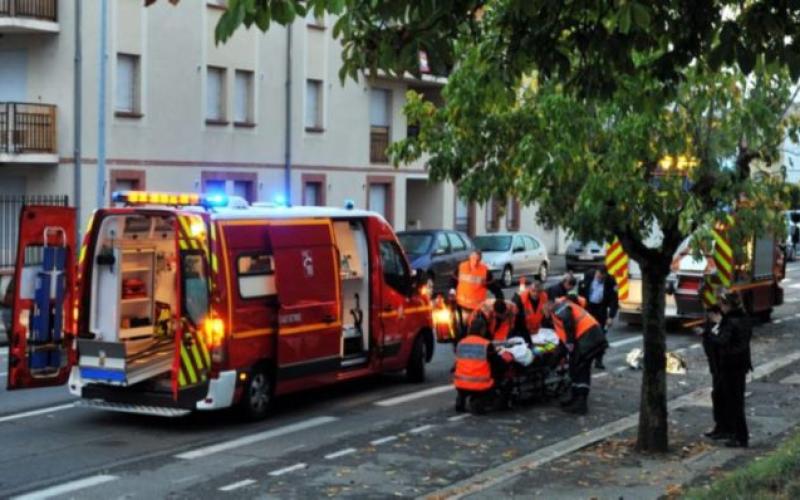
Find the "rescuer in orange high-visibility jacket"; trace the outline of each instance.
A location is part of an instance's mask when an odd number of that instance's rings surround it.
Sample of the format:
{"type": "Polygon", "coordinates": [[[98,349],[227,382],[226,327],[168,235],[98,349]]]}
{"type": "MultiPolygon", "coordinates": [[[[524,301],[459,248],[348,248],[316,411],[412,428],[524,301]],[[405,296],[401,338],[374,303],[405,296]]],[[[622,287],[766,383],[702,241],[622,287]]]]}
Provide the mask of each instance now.
{"type": "Polygon", "coordinates": [[[568,355],[570,374],[572,385],[571,395],[569,399],[562,402],[562,406],[568,413],[586,414],[588,410],[587,402],[591,379],[591,360],[608,345],[599,324],[586,310],[569,300],[559,302],[548,302],[545,308],[545,312],[551,319],[555,331],[568,355]]]}
{"type": "Polygon", "coordinates": [[[505,300],[502,295],[502,291],[495,291],[496,298],[485,300],[469,317],[469,325],[479,317],[483,319],[487,326],[488,333],[492,340],[496,342],[503,342],[516,334],[515,327],[515,321],[518,311],[517,307],[513,302],[505,300]]]}
{"type": "Polygon", "coordinates": [[[456,357],[453,380],[457,393],[455,409],[460,412],[465,411],[466,398],[469,393],[483,393],[495,387],[495,376],[498,375],[499,361],[494,347],[489,337],[486,323],[482,316],[478,316],[470,324],[468,333],[457,345],[455,357],[456,357]]]}
{"type": "Polygon", "coordinates": [[[471,252],[468,260],[463,262],[458,266],[456,274],[453,279],[455,288],[454,292],[458,313],[459,324],[462,332],[466,330],[469,315],[479,307],[486,298],[491,278],[489,269],[481,260],[481,251],[476,249],[471,252]]]}
{"type": "Polygon", "coordinates": [[[527,343],[531,343],[531,336],[536,335],[541,327],[542,323],[545,318],[544,311],[544,307],[548,300],[548,295],[540,281],[537,280],[532,282],[530,286],[520,294],[515,295],[513,300],[517,308],[517,313],[515,321],[515,330],[519,336],[523,338],[527,343]]]}

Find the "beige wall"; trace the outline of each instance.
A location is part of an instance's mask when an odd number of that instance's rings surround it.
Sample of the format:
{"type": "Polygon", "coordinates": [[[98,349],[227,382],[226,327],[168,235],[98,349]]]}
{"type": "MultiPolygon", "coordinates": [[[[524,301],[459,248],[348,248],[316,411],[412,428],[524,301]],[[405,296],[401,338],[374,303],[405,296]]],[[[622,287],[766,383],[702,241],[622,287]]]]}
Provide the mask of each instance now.
{"type": "MultiPolygon", "coordinates": [[[[394,176],[393,208],[395,228],[404,229],[408,220],[422,219],[424,227],[454,227],[454,188],[450,183],[408,189],[407,179],[425,178],[424,161],[398,168],[370,163],[369,90],[376,87],[391,91],[391,138],[398,141],[406,135],[406,120],[402,110],[409,82],[384,78],[349,80],[341,85],[338,74],[341,63],[339,42],[332,38],[333,20],[327,18],[324,31],[308,27],[302,19],[289,28],[274,26],[266,33],[241,28],[226,45],[215,45],[213,31],[221,12],[200,0],[178,2],[177,7],[161,0],[145,10],[141,0],[119,0],[109,3],[108,68],[106,94],[108,181],[111,169],[144,170],[147,190],[200,190],[203,171],[255,173],[257,177],[256,198],[269,202],[284,191],[285,109],[287,97],[291,103],[292,199],[299,204],[302,198],[302,174],[322,173],[326,176],[325,194],[328,205],[340,206],[350,198],[360,207],[366,207],[368,176],[394,176]],[[114,109],[118,52],[140,56],[139,93],[141,118],[115,116],[114,109]],[[207,65],[226,68],[226,105],[228,125],[206,124],[207,65]],[[234,74],[237,69],[253,71],[253,128],[238,127],[233,124],[234,74]],[[322,132],[306,131],[304,124],[307,78],[323,81],[322,132]],[[292,84],[288,97],[286,91],[287,28],[292,30],[292,84]]],[[[57,104],[59,165],[0,167],[0,183],[3,177],[25,175],[28,193],[73,194],[73,97],[74,5],[71,0],[59,0],[60,33],[52,35],[17,35],[0,37],[0,49],[22,47],[28,50],[28,101],[57,104]]],[[[83,2],[83,34],[82,221],[98,203],[96,198],[99,44],[99,2],[83,2]]],[[[523,210],[522,228],[543,238],[552,252],[556,237],[533,224],[533,216],[523,210]]],[[[476,218],[478,233],[484,232],[484,213],[479,207],[476,218]]],[[[104,196],[107,200],[111,186],[106,186],[104,196]]]]}

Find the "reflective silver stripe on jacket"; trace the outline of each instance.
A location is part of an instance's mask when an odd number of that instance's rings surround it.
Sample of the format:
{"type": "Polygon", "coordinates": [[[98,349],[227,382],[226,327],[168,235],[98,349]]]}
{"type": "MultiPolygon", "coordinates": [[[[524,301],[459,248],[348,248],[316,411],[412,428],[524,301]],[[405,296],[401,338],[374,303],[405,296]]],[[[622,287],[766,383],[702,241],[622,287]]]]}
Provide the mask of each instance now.
{"type": "Polygon", "coordinates": [[[456,354],[458,358],[467,359],[485,360],[487,356],[486,346],[477,344],[472,344],[468,343],[466,344],[462,342],[457,347],[457,352],[456,354]]]}
{"type": "Polygon", "coordinates": [[[466,382],[487,382],[491,381],[491,377],[478,377],[455,374],[454,378],[466,382]]]}
{"type": "Polygon", "coordinates": [[[483,284],[485,280],[481,277],[476,275],[459,275],[459,281],[462,281],[474,284],[483,284]]]}

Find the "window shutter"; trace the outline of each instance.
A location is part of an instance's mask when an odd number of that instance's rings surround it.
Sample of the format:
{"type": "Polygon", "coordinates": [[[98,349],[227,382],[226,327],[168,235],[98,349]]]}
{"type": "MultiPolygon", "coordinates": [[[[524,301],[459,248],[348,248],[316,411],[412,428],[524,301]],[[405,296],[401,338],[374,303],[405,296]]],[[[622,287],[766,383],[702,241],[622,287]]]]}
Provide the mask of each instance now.
{"type": "Polygon", "coordinates": [[[118,54],[117,59],[117,75],[115,97],[115,111],[128,112],[135,112],[134,101],[135,69],[135,57],[130,55],[118,54]]]}

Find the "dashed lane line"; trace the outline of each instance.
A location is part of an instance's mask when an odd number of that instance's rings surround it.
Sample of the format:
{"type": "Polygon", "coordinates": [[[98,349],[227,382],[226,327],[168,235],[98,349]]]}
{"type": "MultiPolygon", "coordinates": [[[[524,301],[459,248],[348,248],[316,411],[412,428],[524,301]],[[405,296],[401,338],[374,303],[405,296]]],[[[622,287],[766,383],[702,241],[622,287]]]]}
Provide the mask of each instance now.
{"type": "Polygon", "coordinates": [[[257,481],[253,479],[244,479],[246,480],[239,481],[219,488],[218,490],[224,492],[228,492],[255,484],[257,481]]]}
{"type": "Polygon", "coordinates": [[[388,436],[370,441],[370,445],[376,446],[380,445],[394,441],[398,439],[398,437],[394,435],[390,435],[392,436],[388,436]]]}
{"type": "Polygon", "coordinates": [[[70,409],[77,407],[75,403],[67,404],[44,408],[0,417],[0,423],[2,423],[17,420],[34,416],[42,415],[70,409]]]}
{"type": "Polygon", "coordinates": [[[350,447],[352,448],[347,448],[336,452],[325,455],[324,457],[326,460],[330,460],[355,453],[356,453],[357,449],[350,447]]]}
{"type": "Polygon", "coordinates": [[[288,473],[307,468],[309,466],[305,463],[296,463],[296,464],[286,467],[269,472],[269,476],[275,477],[283,475],[288,473]]]}
{"type": "Polygon", "coordinates": [[[457,415],[449,417],[448,418],[447,420],[451,422],[455,422],[460,421],[466,419],[470,417],[470,414],[460,414],[462,415],[457,415]]]}
{"type": "Polygon", "coordinates": [[[80,479],[57,485],[51,487],[15,497],[11,500],[38,500],[51,498],[64,495],[91,487],[106,483],[118,479],[118,476],[108,475],[101,474],[80,479]]]}
{"type": "Polygon", "coordinates": [[[321,416],[302,421],[296,423],[257,433],[244,436],[231,440],[185,452],[175,455],[175,458],[190,460],[204,457],[221,452],[236,448],[253,444],[262,441],[323,425],[339,420],[337,417],[325,416],[321,416]]]}
{"type": "Polygon", "coordinates": [[[373,404],[379,406],[387,407],[401,404],[444,392],[450,391],[454,390],[452,384],[447,384],[423,390],[406,394],[399,396],[379,401],[373,404]]]}
{"type": "Polygon", "coordinates": [[[407,432],[410,434],[416,434],[424,432],[433,428],[434,426],[435,425],[428,424],[427,425],[423,425],[412,429],[407,432]]]}
{"type": "Polygon", "coordinates": [[[636,337],[620,340],[613,342],[609,343],[609,346],[613,348],[635,342],[639,342],[643,341],[641,336],[636,336],[636,337]]]}

